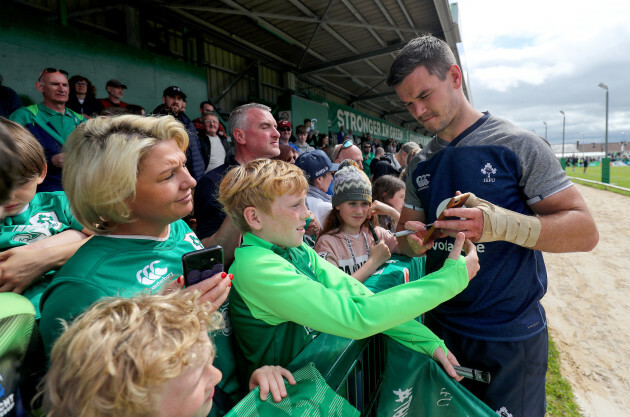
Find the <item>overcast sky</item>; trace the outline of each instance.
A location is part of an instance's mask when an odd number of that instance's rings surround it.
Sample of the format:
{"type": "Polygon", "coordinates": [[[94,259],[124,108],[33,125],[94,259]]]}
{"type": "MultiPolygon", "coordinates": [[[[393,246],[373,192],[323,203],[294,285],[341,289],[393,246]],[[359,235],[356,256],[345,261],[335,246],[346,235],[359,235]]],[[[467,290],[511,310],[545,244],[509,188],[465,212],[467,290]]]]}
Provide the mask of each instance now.
{"type": "Polygon", "coordinates": [[[630,0],[601,0],[590,2],[555,0],[457,0],[463,49],[460,53],[468,78],[473,103],[476,108],[510,120],[520,126],[545,137],[545,126],[542,121],[547,121],[547,139],[552,143],[562,143],[562,109],[566,115],[565,143],[603,143],[605,132],[605,90],[597,86],[601,81],[609,87],[609,142],[630,141],[630,0]]]}

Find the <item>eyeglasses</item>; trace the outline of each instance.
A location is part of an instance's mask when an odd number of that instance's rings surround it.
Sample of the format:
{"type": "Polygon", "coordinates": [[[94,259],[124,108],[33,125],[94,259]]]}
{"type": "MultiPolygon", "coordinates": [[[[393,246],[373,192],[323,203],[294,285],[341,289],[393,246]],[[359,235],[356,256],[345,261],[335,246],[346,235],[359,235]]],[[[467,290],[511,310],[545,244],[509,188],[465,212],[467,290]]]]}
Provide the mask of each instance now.
{"type": "Polygon", "coordinates": [[[219,122],[218,121],[212,120],[207,120],[202,123],[207,124],[217,124],[218,126],[219,122]]]}
{"type": "Polygon", "coordinates": [[[291,131],[291,128],[279,128],[278,131],[281,132],[291,131]]]}
{"type": "Polygon", "coordinates": [[[66,71],[61,69],[51,68],[45,68],[40,74],[38,78],[38,81],[41,81],[42,76],[47,73],[54,73],[58,72],[61,73],[67,77],[69,76],[69,73],[66,71]]]}
{"type": "Polygon", "coordinates": [[[86,86],[89,84],[86,82],[76,82],[75,85],[82,86],[86,86]]]}

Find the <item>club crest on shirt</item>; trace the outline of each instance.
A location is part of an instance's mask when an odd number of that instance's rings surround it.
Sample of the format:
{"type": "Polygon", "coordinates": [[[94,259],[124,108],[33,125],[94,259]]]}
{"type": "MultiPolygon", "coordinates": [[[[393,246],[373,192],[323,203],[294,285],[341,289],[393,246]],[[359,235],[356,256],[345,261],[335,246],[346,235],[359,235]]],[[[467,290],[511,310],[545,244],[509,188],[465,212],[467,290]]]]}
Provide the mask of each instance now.
{"type": "Polygon", "coordinates": [[[417,191],[420,191],[429,187],[431,174],[423,174],[418,176],[417,175],[416,181],[417,191]]]}
{"type": "Polygon", "coordinates": [[[490,176],[497,173],[497,169],[493,167],[491,163],[486,163],[484,167],[481,169],[481,173],[485,175],[486,176],[483,180],[483,182],[488,183],[497,181],[496,180],[496,179],[490,176]]]}
{"type": "Polygon", "coordinates": [[[204,247],[200,240],[199,239],[194,232],[190,232],[185,235],[184,240],[188,242],[196,249],[203,249],[204,247]]]}
{"type": "Polygon", "coordinates": [[[51,211],[52,212],[42,212],[34,214],[29,220],[29,223],[34,226],[44,226],[52,228],[58,230],[63,226],[59,221],[57,216],[55,212],[51,211]]]}

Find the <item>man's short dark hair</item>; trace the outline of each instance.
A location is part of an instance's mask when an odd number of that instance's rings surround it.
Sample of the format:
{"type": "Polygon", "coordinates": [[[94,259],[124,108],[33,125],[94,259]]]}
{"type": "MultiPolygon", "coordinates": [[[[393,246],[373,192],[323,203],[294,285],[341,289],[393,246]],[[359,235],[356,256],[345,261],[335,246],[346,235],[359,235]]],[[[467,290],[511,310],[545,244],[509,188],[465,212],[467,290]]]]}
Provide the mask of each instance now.
{"type": "Polygon", "coordinates": [[[207,101],[202,101],[200,104],[200,109],[203,109],[204,105],[207,104],[213,107],[214,108],[213,102],[212,104],[211,102],[206,100],[207,101]]]}
{"type": "Polygon", "coordinates": [[[304,121],[305,126],[306,124],[311,122],[311,119],[305,118],[304,121]]]}
{"type": "Polygon", "coordinates": [[[399,84],[418,67],[424,66],[431,75],[435,75],[441,80],[445,79],[449,68],[456,63],[455,56],[447,43],[440,39],[428,34],[427,34],[411,40],[396,56],[390,68],[389,74],[386,81],[388,86],[395,86],[399,84]]]}

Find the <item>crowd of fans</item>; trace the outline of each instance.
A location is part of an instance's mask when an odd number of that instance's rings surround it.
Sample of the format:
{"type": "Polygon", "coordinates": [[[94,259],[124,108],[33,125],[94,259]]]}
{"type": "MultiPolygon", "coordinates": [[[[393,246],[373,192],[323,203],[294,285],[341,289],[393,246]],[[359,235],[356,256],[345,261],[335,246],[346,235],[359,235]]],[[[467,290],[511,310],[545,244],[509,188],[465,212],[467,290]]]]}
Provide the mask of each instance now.
{"type": "MultiPolygon", "coordinates": [[[[14,189],[4,197],[0,245],[0,290],[2,294],[21,293],[32,303],[34,319],[43,343],[42,368],[21,376],[25,383],[33,385],[49,368],[39,400],[31,404],[22,385],[23,402],[16,397],[15,411],[43,403],[50,415],[105,415],[113,410],[140,415],[160,403],[163,410],[177,410],[186,390],[198,391],[202,403],[188,406],[199,415],[207,415],[212,396],[224,412],[247,392],[229,375],[219,387],[221,373],[212,365],[216,349],[222,350],[217,367],[233,369],[232,341],[219,335],[209,343],[207,332],[219,326],[210,313],[226,303],[234,274],[220,273],[182,291],[181,258],[185,253],[220,243],[228,267],[249,227],[227,217],[218,190],[228,170],[262,160],[281,160],[295,167],[292,174],[306,179],[304,206],[308,217],[303,240],[336,267],[362,282],[383,265],[397,246],[393,233],[404,196],[404,183],[399,178],[418,144],[406,143],[396,153],[385,151],[379,140],[345,134],[318,134],[307,119],[294,130],[289,120],[275,120],[267,106],[251,103],[232,110],[226,130],[209,100],[200,103],[200,116],[192,121],[184,112],[186,95],[177,85],[164,88],[162,102],[147,116],[144,108],[122,101],[126,85],[114,78],[106,83],[106,98],[96,99],[94,85],[85,77],[46,67],[35,82],[43,101],[26,107],[9,87],[3,87],[0,123],[7,146],[15,146],[14,169],[7,162],[4,190],[14,189]],[[345,236],[347,248],[328,248],[328,239],[345,236]],[[135,359],[131,361],[114,355],[120,348],[135,359]],[[138,363],[138,357],[148,348],[156,351],[138,363]],[[380,185],[372,202],[372,177],[380,185]],[[139,297],[149,289],[152,294],[165,293],[164,297],[139,297]],[[113,399],[115,391],[134,400],[113,399]],[[134,393],[145,385],[151,386],[142,396],[134,393]],[[354,263],[348,269],[348,247],[354,263]],[[94,364],[89,370],[81,367],[86,361],[94,364]],[[202,379],[203,383],[191,384],[190,378],[202,379]],[[172,395],[164,396],[165,387],[171,387],[172,395]],[[366,233],[368,223],[376,235],[366,233]],[[106,368],[117,371],[100,375],[106,368]]],[[[283,378],[294,384],[292,374],[283,368],[294,353],[290,349],[283,355],[247,368],[251,377],[247,388],[261,387],[261,399],[271,393],[277,402],[286,394],[283,378]]],[[[384,145],[394,152],[393,140],[384,145]]],[[[264,196],[271,202],[278,194],[264,196]]],[[[231,326],[229,318],[221,326],[231,326]]]]}
{"type": "MultiPolygon", "coordinates": [[[[361,340],[381,332],[406,350],[387,352],[390,375],[406,372],[410,355],[424,354],[437,360],[448,375],[459,382],[458,359],[493,373],[490,384],[461,383],[488,406],[484,415],[544,416],[548,341],[542,298],[547,280],[541,252],[591,251],[599,234],[588,208],[542,139],[495,116],[475,110],[462,92],[462,74],[448,45],[430,34],[414,39],[396,56],[387,80],[414,117],[435,136],[422,151],[416,143],[395,144],[346,131],[318,133],[307,119],[294,130],[290,120],[277,120],[266,105],[251,102],[232,109],[225,128],[210,102],[200,103],[200,117],[192,120],[186,114],[186,94],[178,86],[165,87],[161,102],[147,118],[143,109],[121,101],[126,85],[112,78],[106,85],[108,97],[96,100],[88,80],[58,69],[44,68],[35,84],[44,101],[24,108],[13,90],[1,87],[0,148],[0,331],[2,361],[11,364],[1,377],[0,415],[23,415],[22,407],[43,408],[47,416],[204,416],[213,411],[220,416],[257,386],[259,399],[280,402],[297,379],[285,368],[319,332],[361,340]],[[182,255],[213,246],[222,247],[224,272],[201,270],[202,282],[184,285],[182,255]],[[468,207],[443,208],[461,190],[468,207]],[[411,267],[424,256],[426,270],[411,267]],[[399,371],[388,359],[398,356],[399,371]],[[221,327],[210,340],[207,331],[221,327]],[[40,396],[33,389],[42,379],[40,396]]],[[[390,401],[400,411],[404,391],[381,391],[378,408],[390,401]]]]}

